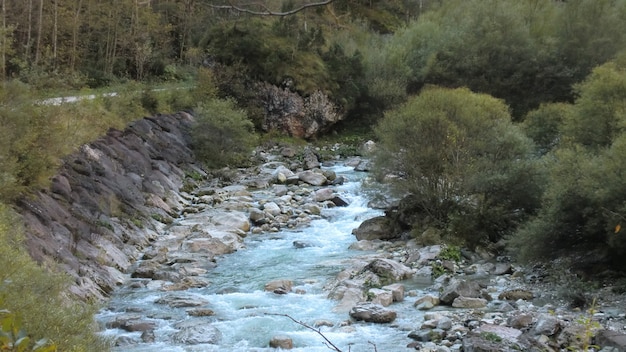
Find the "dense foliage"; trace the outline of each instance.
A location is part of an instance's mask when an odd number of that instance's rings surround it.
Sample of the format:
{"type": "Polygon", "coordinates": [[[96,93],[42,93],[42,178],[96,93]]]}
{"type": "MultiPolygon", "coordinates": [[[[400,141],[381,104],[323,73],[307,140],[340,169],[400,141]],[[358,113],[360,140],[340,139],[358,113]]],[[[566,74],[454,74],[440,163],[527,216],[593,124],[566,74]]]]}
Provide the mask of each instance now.
{"type": "Polygon", "coordinates": [[[424,223],[413,226],[433,225],[445,229],[472,246],[487,240],[496,241],[514,229],[516,225],[538,206],[539,184],[538,172],[530,157],[533,145],[512,122],[506,104],[488,95],[473,93],[467,89],[451,89],[429,87],[400,107],[386,114],[376,130],[383,147],[376,159],[376,163],[385,173],[390,171],[400,174],[395,183],[401,192],[411,194],[415,200],[417,211],[423,214],[420,220],[424,223]]]}

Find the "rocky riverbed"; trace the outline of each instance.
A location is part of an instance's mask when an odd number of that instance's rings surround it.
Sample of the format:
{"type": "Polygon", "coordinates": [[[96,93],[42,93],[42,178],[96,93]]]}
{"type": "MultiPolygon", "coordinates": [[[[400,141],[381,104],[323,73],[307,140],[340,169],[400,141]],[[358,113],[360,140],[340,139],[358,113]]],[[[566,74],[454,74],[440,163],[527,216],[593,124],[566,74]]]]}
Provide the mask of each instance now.
{"type": "MultiPolygon", "coordinates": [[[[334,172],[322,168],[316,150],[310,147],[269,146],[254,153],[259,166],[246,169],[224,170],[210,174],[194,163],[187,132],[192,116],[182,113],[171,116],[158,116],[138,121],[124,131],[115,131],[69,158],[53,181],[51,189],[23,202],[22,213],[26,222],[31,253],[41,262],[55,263],[75,277],[74,293],[82,297],[106,300],[109,295],[122,287],[139,290],[148,287],[161,291],[160,304],[184,309],[184,316],[174,328],[173,339],[183,346],[210,345],[219,341],[221,332],[205,322],[213,315],[212,304],[189,292],[212,285],[207,273],[220,264],[220,258],[236,252],[245,252],[245,237],[305,227],[323,215],[323,209],[346,206],[349,202],[334,190],[345,181],[334,172]]],[[[595,289],[575,308],[561,291],[568,288],[562,279],[551,279],[550,272],[540,268],[525,268],[486,250],[471,252],[441,245],[423,246],[413,238],[391,236],[386,217],[373,217],[354,230],[355,241],[350,248],[364,252],[343,264],[336,278],[324,284],[324,293],[335,303],[333,310],[346,315],[342,321],[305,322],[328,334],[360,324],[380,324],[406,334],[407,342],[396,350],[449,351],[552,351],[592,349],[606,351],[626,351],[625,296],[612,293],[610,286],[595,289]],[[412,288],[416,281],[421,283],[419,289],[412,288]]],[[[155,340],[155,323],[141,312],[131,310],[103,323],[105,327],[138,333],[139,339],[123,337],[116,340],[117,345],[148,343],[155,340]]],[[[303,295],[303,288],[286,279],[266,283],[266,290],[276,295],[303,295]]],[[[268,336],[268,345],[288,349],[294,344],[289,336],[268,336]]],[[[357,157],[343,162],[366,173],[369,163],[357,157]]],[[[301,241],[292,245],[304,248],[315,244],[301,241]]],[[[371,206],[382,208],[394,202],[384,201],[371,206]]],[[[324,154],[332,154],[332,145],[324,154]]]]}

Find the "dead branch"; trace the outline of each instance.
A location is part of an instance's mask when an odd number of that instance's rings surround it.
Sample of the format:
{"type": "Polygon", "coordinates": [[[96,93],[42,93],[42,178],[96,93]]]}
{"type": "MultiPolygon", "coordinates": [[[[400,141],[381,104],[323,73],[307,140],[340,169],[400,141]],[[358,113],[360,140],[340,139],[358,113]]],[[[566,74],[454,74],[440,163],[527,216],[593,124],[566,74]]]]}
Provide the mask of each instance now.
{"type": "Polygon", "coordinates": [[[255,11],[248,8],[243,7],[235,5],[231,3],[228,5],[215,5],[209,4],[209,6],[215,9],[226,10],[232,10],[244,13],[261,16],[277,16],[282,17],[292,15],[297,13],[303,10],[311,7],[315,7],[327,5],[333,2],[335,0],[326,0],[324,1],[305,4],[295,9],[289,11],[283,12],[279,12],[273,11],[268,8],[263,4],[255,4],[262,8],[262,11],[255,11]]]}
{"type": "Polygon", "coordinates": [[[342,352],[342,350],[340,349],[329,340],[320,330],[321,329],[316,329],[313,327],[303,322],[297,320],[287,314],[270,313],[266,313],[266,315],[284,316],[290,319],[294,322],[300,325],[317,333],[318,334],[326,341],[325,344],[328,348],[337,352],[342,352]]]}

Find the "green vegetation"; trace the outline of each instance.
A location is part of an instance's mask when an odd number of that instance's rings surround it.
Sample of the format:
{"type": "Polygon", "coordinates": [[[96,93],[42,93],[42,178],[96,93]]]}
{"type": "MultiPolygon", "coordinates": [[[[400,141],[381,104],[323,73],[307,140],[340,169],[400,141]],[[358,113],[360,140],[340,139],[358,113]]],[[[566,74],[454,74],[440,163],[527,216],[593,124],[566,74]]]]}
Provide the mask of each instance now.
{"type": "Polygon", "coordinates": [[[34,263],[23,246],[23,232],[17,228],[18,219],[8,207],[0,205],[0,267],[4,268],[0,272],[0,327],[2,331],[0,335],[0,346],[13,344],[13,351],[50,351],[49,347],[53,345],[60,351],[102,351],[107,349],[107,343],[96,335],[98,327],[93,317],[98,307],[68,298],[69,278],[51,271],[34,263]],[[35,348],[43,338],[51,344],[35,348]],[[22,340],[23,331],[27,332],[29,338],[33,343],[22,340]]]}
{"type": "Polygon", "coordinates": [[[532,144],[512,122],[506,104],[487,95],[473,93],[466,89],[449,89],[430,87],[398,108],[387,113],[376,129],[382,146],[375,160],[380,173],[392,171],[401,175],[394,184],[399,192],[412,194],[415,201],[415,211],[421,214],[421,220],[450,232],[454,236],[474,245],[486,240],[496,241],[514,229],[514,225],[521,221],[537,207],[540,190],[537,186],[539,180],[537,168],[529,157],[532,151],[532,144]]]}

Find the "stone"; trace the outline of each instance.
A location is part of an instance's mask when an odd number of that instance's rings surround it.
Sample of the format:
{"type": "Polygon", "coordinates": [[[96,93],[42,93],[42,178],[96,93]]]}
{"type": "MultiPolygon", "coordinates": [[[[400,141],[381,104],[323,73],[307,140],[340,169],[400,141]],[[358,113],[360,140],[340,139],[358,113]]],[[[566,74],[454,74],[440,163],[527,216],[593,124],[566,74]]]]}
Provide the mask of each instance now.
{"type": "Polygon", "coordinates": [[[264,286],[265,291],[272,292],[280,294],[284,294],[292,291],[293,283],[291,280],[283,279],[279,279],[281,280],[274,280],[267,283],[266,282],[265,288],[264,286]]]}
{"type": "Polygon", "coordinates": [[[333,199],[335,196],[334,190],[331,188],[321,188],[323,189],[316,190],[313,195],[313,200],[317,202],[322,202],[333,199]]]}
{"type": "Polygon", "coordinates": [[[174,325],[174,328],[178,329],[179,331],[172,335],[172,340],[178,343],[187,345],[208,344],[216,344],[220,342],[222,338],[222,333],[210,323],[210,321],[202,319],[188,319],[174,325]]]}
{"type": "Polygon", "coordinates": [[[440,300],[443,304],[450,305],[457,297],[462,296],[468,298],[478,298],[482,296],[480,285],[478,283],[471,281],[459,279],[454,279],[443,291],[440,295],[440,300]]]}
{"type": "Polygon", "coordinates": [[[267,220],[265,212],[257,208],[251,208],[249,211],[249,218],[252,223],[256,225],[261,225],[267,222],[267,220]]]}
{"type": "Polygon", "coordinates": [[[424,303],[428,303],[429,305],[430,306],[425,306],[425,309],[420,309],[422,310],[429,309],[435,306],[439,305],[440,301],[439,298],[431,295],[427,295],[420,298],[415,301],[414,306],[417,307],[423,304],[424,303]]]}
{"type": "Polygon", "coordinates": [[[626,334],[622,332],[608,330],[604,329],[598,331],[595,338],[596,344],[597,344],[603,347],[612,347],[620,351],[626,351],[626,334]]]}
{"type": "Polygon", "coordinates": [[[321,186],[327,183],[327,181],[328,181],[324,175],[315,172],[310,170],[306,170],[297,174],[298,178],[302,181],[311,185],[316,186],[321,186]]]}
{"type": "Polygon", "coordinates": [[[510,327],[518,329],[523,329],[529,327],[533,322],[533,316],[529,314],[525,314],[524,313],[520,314],[517,314],[509,317],[507,323],[510,327]]]}
{"type": "Polygon", "coordinates": [[[560,326],[559,320],[555,317],[551,315],[547,314],[542,314],[537,317],[537,321],[532,331],[536,335],[542,335],[551,336],[555,334],[558,330],[560,326]]]}
{"type": "Polygon", "coordinates": [[[390,306],[393,301],[393,296],[391,292],[386,290],[374,288],[372,288],[368,290],[368,294],[367,294],[370,299],[372,303],[379,304],[385,307],[390,306]]]}
{"type": "Polygon", "coordinates": [[[369,302],[361,302],[351,309],[349,314],[353,318],[359,321],[371,322],[376,323],[389,323],[394,321],[398,314],[394,311],[387,309],[380,305],[369,302]]]}
{"type": "Polygon", "coordinates": [[[336,206],[341,207],[345,207],[349,205],[350,204],[349,201],[342,197],[338,195],[335,195],[330,201],[336,206]]]}
{"type": "Polygon", "coordinates": [[[224,227],[228,229],[237,229],[246,232],[250,230],[250,223],[247,216],[243,212],[233,211],[234,212],[220,213],[212,217],[211,220],[216,225],[224,227]]]}
{"type": "Polygon", "coordinates": [[[522,335],[522,331],[517,329],[499,325],[489,324],[485,324],[480,326],[480,327],[477,331],[480,333],[484,333],[493,334],[497,336],[501,339],[505,339],[512,342],[516,342],[521,335],[522,335]]]}
{"type": "Polygon", "coordinates": [[[400,302],[404,300],[405,286],[402,284],[398,283],[394,283],[394,284],[387,285],[382,287],[383,290],[386,290],[391,292],[392,293],[393,301],[396,302],[400,302]]]}
{"type": "Polygon", "coordinates": [[[377,275],[381,279],[381,283],[385,284],[389,284],[407,279],[413,275],[413,271],[409,267],[390,259],[379,258],[372,261],[363,268],[361,272],[364,272],[368,271],[377,275]]]}
{"type": "Polygon", "coordinates": [[[278,204],[277,204],[274,202],[269,202],[264,204],[263,205],[263,211],[272,216],[276,216],[280,214],[281,214],[281,209],[278,204]]]}
{"type": "Polygon", "coordinates": [[[286,349],[293,349],[293,343],[292,339],[286,336],[282,335],[273,336],[269,343],[269,346],[273,348],[286,349]]]}
{"type": "Polygon", "coordinates": [[[209,303],[207,300],[199,296],[190,294],[182,293],[177,293],[173,294],[168,294],[156,300],[155,303],[160,304],[164,304],[168,305],[173,308],[190,307],[194,307],[203,306],[209,303]]]}
{"type": "Polygon", "coordinates": [[[516,301],[521,299],[524,300],[532,300],[534,296],[532,292],[525,290],[517,289],[513,289],[515,290],[508,290],[501,293],[498,297],[498,299],[503,300],[507,300],[516,301]]]}
{"type": "Polygon", "coordinates": [[[488,301],[482,298],[476,298],[461,296],[457,297],[452,303],[452,307],[459,308],[482,308],[486,307],[488,301]]]}
{"type": "Polygon", "coordinates": [[[353,230],[352,233],[356,236],[357,240],[386,240],[393,239],[399,236],[391,231],[391,223],[388,217],[383,216],[379,216],[366,220],[360,224],[358,228],[353,230]]]}

